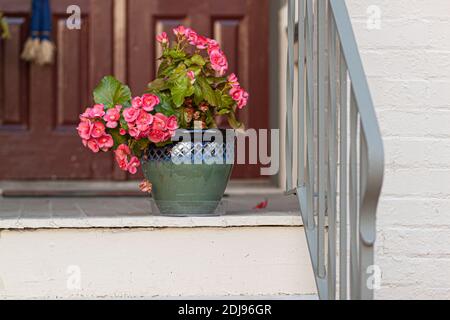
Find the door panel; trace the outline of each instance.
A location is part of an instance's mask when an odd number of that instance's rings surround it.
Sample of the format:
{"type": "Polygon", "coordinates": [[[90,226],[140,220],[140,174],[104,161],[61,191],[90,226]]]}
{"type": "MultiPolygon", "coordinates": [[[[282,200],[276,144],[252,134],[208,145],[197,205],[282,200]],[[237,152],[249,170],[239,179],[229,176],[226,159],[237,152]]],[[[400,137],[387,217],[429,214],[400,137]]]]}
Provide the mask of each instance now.
{"type": "Polygon", "coordinates": [[[27,76],[28,68],[26,64],[21,62],[20,55],[20,50],[23,42],[27,35],[28,25],[28,18],[23,15],[17,15],[9,19],[9,26],[11,34],[11,39],[1,47],[0,54],[0,122],[1,126],[8,126],[12,128],[25,130],[28,126],[28,111],[29,91],[28,93],[29,84],[27,76]]]}
{"type": "MultiPolygon", "coordinates": [[[[249,91],[250,95],[249,106],[239,112],[239,119],[245,123],[246,127],[255,129],[268,128],[268,34],[268,0],[188,0],[184,1],[172,0],[129,0],[128,5],[128,83],[135,94],[139,94],[145,90],[147,84],[156,74],[157,64],[153,63],[160,54],[159,46],[155,44],[155,36],[164,30],[172,37],[172,28],[182,24],[191,27],[203,35],[217,39],[220,43],[229,61],[229,71],[237,74],[243,87],[249,91]]],[[[259,165],[237,165],[234,170],[233,178],[259,178],[259,165]]],[[[221,122],[220,126],[225,127],[227,122],[221,122]]]]}
{"type": "Polygon", "coordinates": [[[90,179],[94,178],[109,179],[112,173],[112,157],[108,154],[93,154],[82,146],[75,129],[78,122],[78,116],[84,107],[92,103],[90,93],[102,76],[112,73],[112,60],[109,50],[112,46],[112,20],[111,15],[103,13],[112,11],[112,0],[93,1],[85,0],[66,0],[52,1],[53,36],[57,49],[54,65],[42,67],[27,63],[19,58],[28,33],[31,0],[0,0],[0,10],[4,11],[11,26],[12,36],[9,41],[0,41],[0,123],[0,179],[90,179]],[[81,30],[66,29],[67,7],[74,4],[79,5],[83,13],[81,30]]]}

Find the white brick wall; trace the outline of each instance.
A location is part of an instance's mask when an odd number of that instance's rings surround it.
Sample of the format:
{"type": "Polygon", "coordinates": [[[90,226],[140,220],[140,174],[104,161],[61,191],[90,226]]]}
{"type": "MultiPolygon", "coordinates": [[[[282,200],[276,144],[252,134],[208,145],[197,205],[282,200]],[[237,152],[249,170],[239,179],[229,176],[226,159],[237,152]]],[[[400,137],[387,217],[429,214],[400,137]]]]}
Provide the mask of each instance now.
{"type": "Polygon", "coordinates": [[[420,299],[444,298],[450,300],[450,0],[346,0],[353,22],[357,39],[370,84],[385,143],[387,169],[378,222],[379,236],[376,259],[382,270],[382,287],[377,293],[377,298],[420,299]],[[377,5],[381,10],[381,30],[371,30],[367,29],[367,7],[377,5]]]}

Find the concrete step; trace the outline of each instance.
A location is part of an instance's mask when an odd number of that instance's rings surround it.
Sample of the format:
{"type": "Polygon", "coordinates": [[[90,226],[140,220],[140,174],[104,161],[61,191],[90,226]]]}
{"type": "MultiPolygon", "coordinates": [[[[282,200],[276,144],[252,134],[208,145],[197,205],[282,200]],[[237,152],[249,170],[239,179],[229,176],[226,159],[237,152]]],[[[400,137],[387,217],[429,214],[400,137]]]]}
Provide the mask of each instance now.
{"type": "Polygon", "coordinates": [[[227,196],[225,209],[220,215],[212,217],[168,217],[152,212],[151,200],[144,198],[41,198],[0,198],[0,298],[165,298],[234,298],[267,297],[293,299],[297,297],[315,298],[316,290],[303,228],[295,198],[267,195],[227,196]],[[261,210],[251,209],[260,201],[268,197],[269,203],[267,208],[261,210]]]}
{"type": "Polygon", "coordinates": [[[182,297],[269,296],[289,297],[315,295],[315,287],[303,227],[297,226],[282,226],[278,227],[253,226],[249,227],[202,227],[186,228],[180,227],[158,228],[103,228],[19,229],[3,230],[0,234],[0,298],[165,298],[182,297]]]}

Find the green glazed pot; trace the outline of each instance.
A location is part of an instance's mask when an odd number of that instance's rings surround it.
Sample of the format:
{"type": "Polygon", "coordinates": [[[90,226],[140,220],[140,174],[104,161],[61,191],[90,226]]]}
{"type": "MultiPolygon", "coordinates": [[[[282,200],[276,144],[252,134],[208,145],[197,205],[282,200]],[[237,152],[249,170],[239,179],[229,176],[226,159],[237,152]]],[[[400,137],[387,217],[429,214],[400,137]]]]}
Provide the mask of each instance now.
{"type": "MultiPolygon", "coordinates": [[[[141,159],[141,163],[144,175],[153,185],[152,196],[161,214],[175,216],[217,215],[216,210],[222,198],[233,169],[233,164],[226,160],[234,156],[234,140],[225,141],[225,136],[222,143],[217,143],[213,141],[205,142],[188,142],[184,141],[160,148],[154,147],[141,159]],[[216,156],[215,161],[211,161],[212,155],[216,156]],[[224,161],[217,161],[220,157],[224,161]]],[[[193,136],[194,131],[183,131],[193,136]]],[[[196,131],[202,133],[206,131],[196,131]]]]}

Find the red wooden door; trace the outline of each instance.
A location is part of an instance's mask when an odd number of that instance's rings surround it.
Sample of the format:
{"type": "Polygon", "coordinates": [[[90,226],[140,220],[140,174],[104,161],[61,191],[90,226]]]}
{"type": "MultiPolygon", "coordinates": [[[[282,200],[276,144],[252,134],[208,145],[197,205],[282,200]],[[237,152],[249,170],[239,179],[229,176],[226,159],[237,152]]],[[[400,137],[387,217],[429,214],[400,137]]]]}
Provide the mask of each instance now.
{"type": "Polygon", "coordinates": [[[112,46],[112,0],[91,1],[87,0],[62,0],[52,1],[53,37],[57,47],[57,52],[54,66],[42,67],[27,63],[20,59],[20,54],[28,34],[31,0],[0,0],[0,9],[8,18],[12,36],[10,40],[4,41],[0,40],[0,179],[103,179],[112,177],[112,156],[105,154],[92,154],[82,146],[75,130],[79,114],[84,107],[91,103],[90,93],[102,76],[112,73],[112,60],[110,50],[112,46]],[[82,13],[82,25],[80,30],[70,30],[66,27],[67,7],[71,5],[79,5],[82,13]]]}
{"type": "MultiPolygon", "coordinates": [[[[269,7],[268,0],[129,0],[128,5],[128,82],[133,92],[140,93],[146,88],[146,84],[155,76],[159,46],[155,46],[155,36],[163,31],[172,34],[172,29],[180,24],[191,27],[201,34],[217,39],[221,44],[229,60],[229,71],[237,74],[243,87],[249,91],[250,97],[249,105],[239,113],[239,119],[244,122],[246,128],[263,129],[268,129],[269,100],[268,89],[268,69],[269,7]]],[[[251,165],[237,165],[234,170],[233,178],[260,178],[259,166],[251,165]]]]}
{"type": "MultiPolygon", "coordinates": [[[[20,54],[28,34],[31,0],[0,0],[0,9],[8,17],[12,38],[6,41],[0,40],[0,179],[126,179],[125,174],[118,173],[111,154],[94,154],[83,147],[75,129],[80,111],[92,103],[91,92],[102,77],[113,73],[114,39],[113,0],[52,0],[53,22],[53,38],[57,47],[55,65],[42,67],[27,63],[20,59],[20,54]],[[66,29],[67,9],[69,5],[79,5],[82,13],[82,25],[80,30],[66,29]]],[[[125,80],[136,95],[143,92],[148,82],[154,78],[157,54],[154,35],[163,31],[171,32],[172,28],[180,24],[191,26],[204,35],[216,38],[222,45],[229,61],[230,70],[238,74],[241,82],[251,95],[249,106],[240,113],[239,117],[248,128],[268,128],[268,0],[128,0],[126,14],[126,52],[124,64],[125,80]]],[[[233,178],[259,178],[259,166],[237,166],[233,178]]]]}

